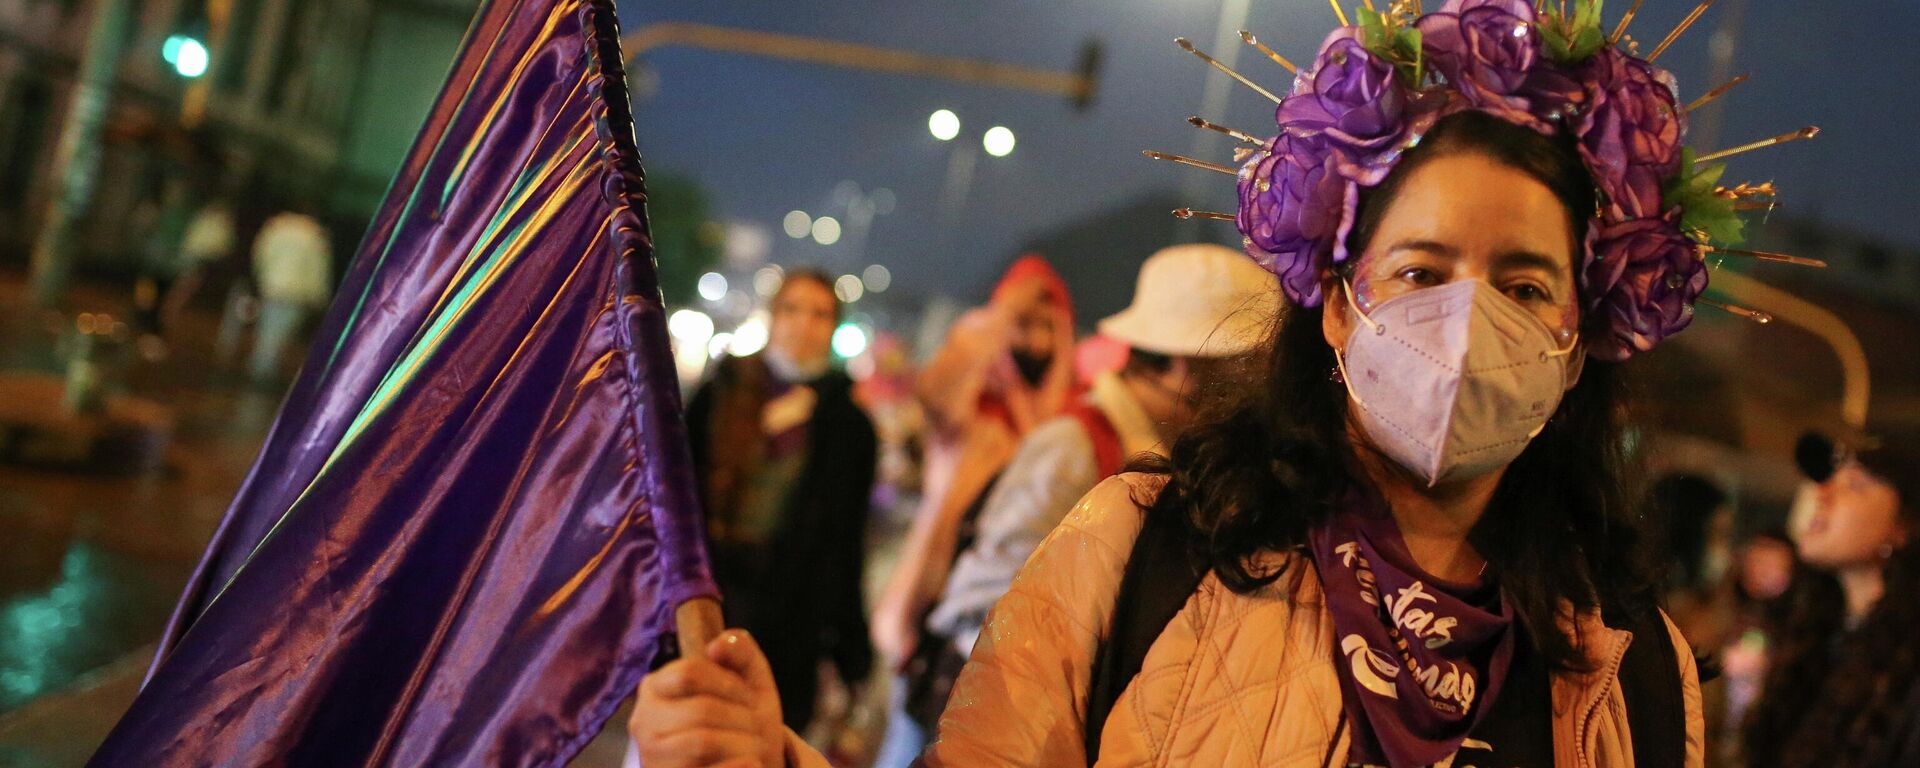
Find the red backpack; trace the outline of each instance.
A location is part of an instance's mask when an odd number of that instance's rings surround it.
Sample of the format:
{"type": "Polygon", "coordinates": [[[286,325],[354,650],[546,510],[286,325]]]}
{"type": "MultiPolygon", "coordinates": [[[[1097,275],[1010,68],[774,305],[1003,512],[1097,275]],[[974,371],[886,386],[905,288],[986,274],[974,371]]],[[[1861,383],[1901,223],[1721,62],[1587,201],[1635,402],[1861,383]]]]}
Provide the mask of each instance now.
{"type": "Polygon", "coordinates": [[[1069,409],[1066,414],[1079,421],[1092,442],[1096,464],[1102,479],[1118,473],[1124,464],[1125,456],[1119,433],[1108,417],[1099,409],[1091,404],[1081,403],[1069,409]]]}

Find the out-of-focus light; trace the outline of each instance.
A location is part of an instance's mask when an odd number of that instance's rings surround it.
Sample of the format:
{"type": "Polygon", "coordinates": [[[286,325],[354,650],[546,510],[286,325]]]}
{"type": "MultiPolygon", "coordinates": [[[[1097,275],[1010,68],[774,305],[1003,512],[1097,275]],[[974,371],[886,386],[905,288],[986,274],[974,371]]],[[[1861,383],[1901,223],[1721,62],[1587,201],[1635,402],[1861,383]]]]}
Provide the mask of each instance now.
{"type": "Polygon", "coordinates": [[[893,191],[885,187],[874,190],[869,196],[876,214],[885,215],[893,212],[897,204],[897,197],[893,191]]]}
{"type": "Polygon", "coordinates": [[[169,59],[178,74],[187,78],[196,78],[205,74],[209,64],[209,52],[200,41],[191,37],[177,35],[169,38],[167,42],[171,44],[178,37],[178,45],[163,45],[163,57],[167,53],[167,49],[171,46],[173,54],[169,59]]]}
{"type": "Polygon", "coordinates": [[[840,325],[835,331],[832,337],[832,348],[835,354],[844,359],[850,359],[858,356],[866,350],[868,343],[867,334],[863,329],[856,325],[849,323],[840,325]]]}
{"type": "Polygon", "coordinates": [[[707,353],[709,358],[716,358],[726,353],[729,349],[734,337],[731,333],[722,332],[712,335],[707,344],[707,353]]]}
{"type": "Polygon", "coordinates": [[[811,233],[813,240],[822,245],[832,245],[840,239],[842,232],[841,224],[834,218],[830,216],[822,216],[812,222],[811,233]]]}
{"type": "Polygon", "coordinates": [[[708,301],[718,301],[726,295],[728,288],[728,282],[724,276],[716,272],[707,272],[700,277],[697,284],[697,291],[702,298],[708,301]]]}
{"type": "Polygon", "coordinates": [[[793,210],[786,214],[782,222],[783,231],[790,237],[796,239],[806,238],[812,230],[813,220],[805,211],[793,210]]]}
{"type": "Polygon", "coordinates": [[[769,335],[768,320],[764,311],[754,313],[733,332],[728,352],[738,357],[745,357],[761,351],[766,345],[769,335]]]}
{"type": "Polygon", "coordinates": [[[863,295],[865,291],[861,278],[853,275],[843,275],[836,280],[834,286],[835,295],[843,302],[848,303],[857,302],[863,295]]]}
{"type": "Polygon", "coordinates": [[[867,291],[873,293],[885,292],[891,285],[891,272],[884,265],[874,264],[867,267],[862,272],[861,279],[867,291]]]}
{"type": "Polygon", "coordinates": [[[170,65],[177,64],[180,49],[188,37],[184,35],[175,34],[169,36],[163,41],[162,52],[163,60],[170,65]]]}
{"type": "Polygon", "coordinates": [[[995,157],[1005,157],[1013,151],[1016,144],[1016,138],[1011,130],[1003,126],[994,126],[984,133],[982,141],[985,151],[995,157]]]}
{"type": "Polygon", "coordinates": [[[940,141],[946,141],[951,140],[958,136],[961,127],[959,119],[955,113],[946,109],[940,109],[931,114],[928,121],[928,127],[933,136],[940,141]]]}
{"type": "Polygon", "coordinates": [[[757,270],[753,278],[753,287],[756,294],[762,297],[771,297],[777,292],[784,278],[783,270],[778,265],[770,265],[757,270]]]}
{"type": "Polygon", "coordinates": [[[669,332],[675,340],[687,345],[705,345],[713,335],[714,323],[708,315],[697,310],[681,309],[669,316],[669,332]]]}
{"type": "Polygon", "coordinates": [[[864,355],[848,359],[846,366],[847,374],[856,381],[864,381],[873,376],[877,369],[877,364],[873,355],[864,355]]]}

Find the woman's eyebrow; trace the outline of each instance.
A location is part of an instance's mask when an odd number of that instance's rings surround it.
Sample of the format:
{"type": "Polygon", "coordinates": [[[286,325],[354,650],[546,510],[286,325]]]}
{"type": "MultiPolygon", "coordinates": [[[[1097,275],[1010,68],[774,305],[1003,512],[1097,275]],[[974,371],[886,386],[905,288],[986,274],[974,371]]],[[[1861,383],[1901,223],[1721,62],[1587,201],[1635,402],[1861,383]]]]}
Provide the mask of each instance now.
{"type": "Polygon", "coordinates": [[[1410,239],[1396,242],[1388,248],[1388,253],[1406,250],[1418,251],[1428,253],[1445,258],[1453,259],[1458,257],[1457,250],[1446,244],[1438,241],[1425,239],[1410,239]]]}
{"type": "Polygon", "coordinates": [[[1571,268],[1564,259],[1558,259],[1538,252],[1527,250],[1516,250],[1501,253],[1495,260],[1495,265],[1502,268],[1535,268],[1555,274],[1571,274],[1571,268]]]}

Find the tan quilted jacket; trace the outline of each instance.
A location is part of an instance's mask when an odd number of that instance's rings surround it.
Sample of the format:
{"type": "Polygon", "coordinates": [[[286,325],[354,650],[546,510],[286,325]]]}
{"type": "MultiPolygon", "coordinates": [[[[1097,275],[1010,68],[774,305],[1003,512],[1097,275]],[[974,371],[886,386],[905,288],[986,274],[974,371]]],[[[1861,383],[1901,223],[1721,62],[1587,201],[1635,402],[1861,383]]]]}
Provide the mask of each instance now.
{"type": "MultiPolygon", "coordinates": [[[[1149,650],[1139,675],[1117,700],[1102,733],[1098,767],[1197,766],[1204,768],[1343,766],[1346,751],[1340,695],[1334,667],[1332,630],[1318,581],[1310,567],[1250,595],[1235,594],[1210,574],[1149,650]]],[[[991,614],[940,722],[938,736],[925,758],[928,766],[1086,766],[1082,730],[1093,658],[1108,623],[1127,557],[1144,519],[1132,496],[1158,492],[1151,477],[1132,475],[1107,480],[1090,492],[1036,552],[991,614]]],[[[1595,671],[1585,674],[1555,673],[1551,682],[1556,768],[1623,768],[1633,765],[1630,733],[1616,674],[1632,633],[1606,628],[1594,614],[1578,622],[1595,671]]],[[[1697,673],[1689,647],[1669,622],[1683,682],[1687,732],[1685,766],[1703,766],[1703,722],[1697,673]]]]}

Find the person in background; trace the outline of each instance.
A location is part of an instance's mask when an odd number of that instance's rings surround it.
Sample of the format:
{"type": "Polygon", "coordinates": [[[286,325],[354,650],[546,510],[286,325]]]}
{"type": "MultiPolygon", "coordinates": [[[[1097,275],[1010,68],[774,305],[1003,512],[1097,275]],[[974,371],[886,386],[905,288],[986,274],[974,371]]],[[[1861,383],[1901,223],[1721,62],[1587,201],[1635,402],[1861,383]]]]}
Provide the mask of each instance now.
{"type": "Polygon", "coordinates": [[[864,680],[873,665],[861,590],[865,526],[877,459],[875,427],[852,399],[853,382],[831,363],[831,339],[842,313],[829,276],[813,270],[792,270],[773,296],[768,345],[756,355],[724,358],[690,401],[687,417],[698,482],[707,515],[712,562],[729,626],[744,627],[763,640],[787,725],[803,733],[813,718],[821,662],[830,660],[851,690],[864,680]]]}
{"type": "Polygon", "coordinates": [[[1801,440],[1795,457],[1808,478],[1818,484],[1811,520],[1796,535],[1802,566],[1788,595],[1785,622],[1772,634],[1767,672],[1759,699],[1746,714],[1744,726],[1745,763],[1758,768],[1799,768],[1806,765],[1857,768],[1920,765],[1920,611],[1920,548],[1912,541],[1920,513],[1920,444],[1883,438],[1840,440],[1812,433],[1801,440]]]}
{"type": "MultiPolygon", "coordinates": [[[[992,484],[1012,457],[1019,440],[1034,427],[1062,413],[1081,392],[1074,371],[1074,327],[1070,296],[1063,280],[1042,257],[1030,254],[1017,260],[998,282],[987,305],[964,313],[919,376],[915,387],[924,415],[926,430],[921,502],[894,569],[873,611],[874,646],[890,669],[902,673],[931,659],[936,648],[920,643],[924,619],[945,584],[952,561],[970,537],[970,524],[992,484]]],[[[908,676],[896,681],[894,700],[878,759],[883,766],[900,763],[919,753],[927,737],[904,712],[908,676]]]]}
{"type": "Polygon", "coordinates": [[[163,300],[182,269],[183,242],[193,214],[193,186],[184,175],[171,175],[162,180],[157,200],[135,212],[135,219],[145,221],[146,235],[142,245],[141,272],[135,286],[135,306],[140,338],[137,343],[142,355],[152,361],[165,356],[165,345],[162,340],[168,320],[164,312],[163,300]]]}
{"type": "Polygon", "coordinates": [[[1717,647],[1690,636],[1704,648],[1720,647],[1721,685],[1705,688],[1712,764],[1731,767],[1741,765],[1738,759],[1741,728],[1745,715],[1758,695],[1767,667],[1769,628],[1778,626],[1784,618],[1782,597],[1790,586],[1796,558],[1791,540],[1783,527],[1757,532],[1741,543],[1734,554],[1733,571],[1725,581],[1721,592],[1729,597],[1719,601],[1726,616],[1718,622],[1717,647]]]}
{"type": "Polygon", "coordinates": [[[249,374],[258,382],[270,382],[278,373],[286,347],[312,314],[325,307],[332,293],[332,256],[328,232],[304,204],[295,209],[281,212],[266,220],[252,243],[253,272],[260,299],[258,324],[249,366],[249,374]]]}
{"type": "Polygon", "coordinates": [[[1130,351],[1121,370],[1097,375],[1087,395],[1054,419],[1029,431],[984,501],[970,545],[957,558],[950,578],[926,624],[927,638],[936,641],[939,654],[910,685],[908,712],[922,728],[932,728],[945,704],[947,692],[969,654],[988,610],[1006,591],[1021,565],[1078,500],[1133,455],[1163,452],[1166,441],[1192,416],[1193,404],[1203,390],[1226,381],[1235,364],[1244,362],[1268,333],[1278,307],[1278,286],[1273,276],[1242,255],[1219,245],[1196,244],[1170,247],[1150,256],[1140,270],[1133,305],[1099,324],[1100,335],[1125,346],[1130,351]]]}
{"type": "Polygon", "coordinates": [[[231,255],[236,245],[235,222],[232,208],[225,201],[216,199],[201,206],[188,223],[180,245],[172,284],[161,297],[160,316],[164,328],[173,328],[204,281],[210,268],[231,255]]]}

